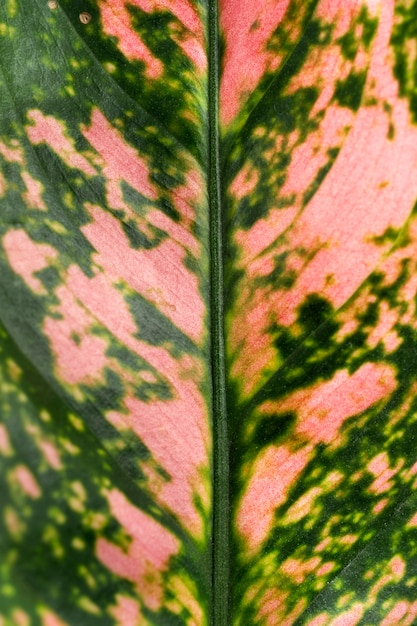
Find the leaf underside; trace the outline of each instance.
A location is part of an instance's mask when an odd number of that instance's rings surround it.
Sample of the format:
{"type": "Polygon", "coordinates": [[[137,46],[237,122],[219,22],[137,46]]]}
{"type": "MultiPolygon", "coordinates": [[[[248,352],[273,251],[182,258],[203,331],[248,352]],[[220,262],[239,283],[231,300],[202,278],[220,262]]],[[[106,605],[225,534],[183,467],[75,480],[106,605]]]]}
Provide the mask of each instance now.
{"type": "Polygon", "coordinates": [[[0,626],[266,626],[301,624],[308,626],[409,625],[417,623],[417,277],[417,3],[413,0],[196,0],[2,0],[0,14],[0,626]]]}

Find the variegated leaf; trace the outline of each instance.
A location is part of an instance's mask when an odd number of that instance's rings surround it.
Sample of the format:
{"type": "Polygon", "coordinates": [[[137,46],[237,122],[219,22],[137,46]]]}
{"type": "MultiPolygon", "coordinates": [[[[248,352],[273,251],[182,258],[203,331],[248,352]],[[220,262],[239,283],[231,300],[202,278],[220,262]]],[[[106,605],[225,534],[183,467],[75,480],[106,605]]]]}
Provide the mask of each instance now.
{"type": "Polygon", "coordinates": [[[0,495],[0,626],[160,626],[405,625],[417,623],[417,529],[415,395],[417,222],[416,3],[408,0],[219,0],[32,0],[5,0],[0,7],[0,495]]]}

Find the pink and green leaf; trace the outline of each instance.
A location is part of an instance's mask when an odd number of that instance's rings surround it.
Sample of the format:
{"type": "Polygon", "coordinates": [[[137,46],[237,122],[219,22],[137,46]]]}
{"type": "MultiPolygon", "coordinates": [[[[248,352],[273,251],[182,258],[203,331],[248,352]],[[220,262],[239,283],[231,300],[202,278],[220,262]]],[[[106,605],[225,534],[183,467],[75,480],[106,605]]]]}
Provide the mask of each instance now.
{"type": "Polygon", "coordinates": [[[417,244],[416,3],[390,0],[266,0],[254,2],[178,0],[97,0],[23,3],[7,0],[0,8],[0,493],[0,626],[146,625],[203,626],[304,624],[309,626],[406,625],[417,622],[417,559],[416,350],[417,244]],[[224,314],[224,339],[215,327],[224,314]],[[212,48],[221,44],[219,67],[212,48]],[[228,551],[212,558],[220,544],[228,551]],[[222,504],[216,493],[230,494],[222,504]]]}

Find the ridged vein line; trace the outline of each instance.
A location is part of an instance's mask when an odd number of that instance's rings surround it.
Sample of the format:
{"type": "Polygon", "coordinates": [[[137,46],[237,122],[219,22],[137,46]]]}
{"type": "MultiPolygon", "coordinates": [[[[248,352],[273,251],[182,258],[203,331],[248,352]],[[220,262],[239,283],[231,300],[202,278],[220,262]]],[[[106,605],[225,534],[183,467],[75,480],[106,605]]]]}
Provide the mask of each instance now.
{"type": "Polygon", "coordinates": [[[211,622],[212,626],[230,626],[229,615],[229,518],[230,514],[229,499],[229,450],[226,405],[225,371],[224,324],[223,262],[222,220],[219,173],[219,96],[218,6],[216,0],[209,0],[208,11],[208,40],[209,62],[208,99],[208,135],[209,153],[208,176],[210,219],[210,247],[211,267],[210,271],[211,289],[210,301],[211,329],[213,437],[213,525],[212,548],[212,593],[211,622]]]}

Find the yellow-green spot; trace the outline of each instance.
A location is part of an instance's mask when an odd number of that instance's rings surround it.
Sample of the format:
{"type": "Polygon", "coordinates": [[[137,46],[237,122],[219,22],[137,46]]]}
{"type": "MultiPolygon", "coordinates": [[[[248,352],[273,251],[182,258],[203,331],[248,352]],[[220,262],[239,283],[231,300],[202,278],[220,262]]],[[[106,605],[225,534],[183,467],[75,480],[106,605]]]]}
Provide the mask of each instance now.
{"type": "Polygon", "coordinates": [[[21,538],[24,533],[26,529],[26,525],[21,519],[17,512],[10,506],[6,506],[4,509],[4,521],[7,529],[10,535],[16,540],[21,538]]]}
{"type": "Polygon", "coordinates": [[[73,97],[77,94],[76,93],[72,85],[66,85],[64,90],[66,94],[72,97],[73,97]]]}
{"type": "Polygon", "coordinates": [[[7,0],[7,11],[10,17],[15,17],[17,13],[17,4],[16,0],[7,0]]]}
{"type": "Polygon", "coordinates": [[[44,530],[42,541],[48,544],[50,548],[53,555],[58,559],[62,558],[64,554],[64,550],[58,533],[55,527],[50,525],[47,525],[44,530]]]}
{"type": "Polygon", "coordinates": [[[65,523],[66,519],[66,518],[62,511],[59,509],[55,507],[51,507],[49,510],[49,515],[57,524],[61,524],[65,523]]]}
{"type": "Polygon", "coordinates": [[[71,544],[74,549],[79,550],[83,550],[85,547],[85,542],[80,538],[76,537],[72,540],[71,544]]]}
{"type": "Polygon", "coordinates": [[[83,597],[79,599],[78,603],[79,607],[83,609],[87,612],[96,615],[100,615],[101,612],[98,606],[94,603],[88,598],[84,596],[83,597]]]}

